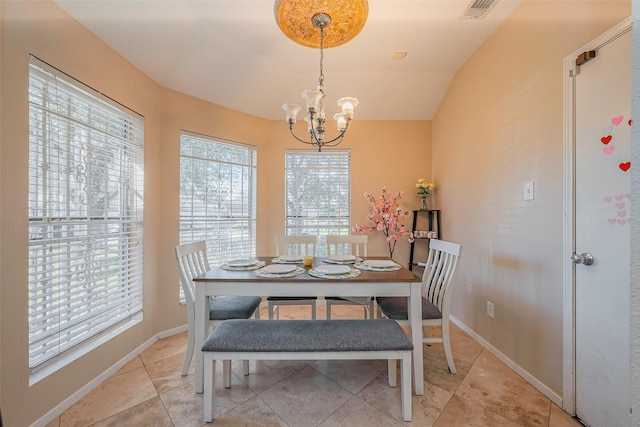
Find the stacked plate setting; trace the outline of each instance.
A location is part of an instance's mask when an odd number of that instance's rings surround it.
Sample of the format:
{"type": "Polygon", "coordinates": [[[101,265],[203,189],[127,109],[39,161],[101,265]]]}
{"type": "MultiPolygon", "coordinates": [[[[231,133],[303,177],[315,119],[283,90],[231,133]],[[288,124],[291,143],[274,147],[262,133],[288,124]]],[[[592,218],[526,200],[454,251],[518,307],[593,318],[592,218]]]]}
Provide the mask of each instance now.
{"type": "Polygon", "coordinates": [[[322,259],[325,262],[333,264],[353,264],[359,260],[361,261],[361,259],[353,255],[332,255],[322,259]]]}
{"type": "Polygon", "coordinates": [[[262,277],[292,277],[304,273],[305,271],[304,269],[298,266],[290,264],[271,264],[259,269],[254,271],[255,274],[262,277]]]}
{"type": "Polygon", "coordinates": [[[326,265],[320,265],[316,267],[309,270],[308,274],[314,277],[328,279],[346,279],[359,276],[360,275],[360,271],[352,268],[348,265],[339,265],[330,264],[326,265]]]}
{"type": "Polygon", "coordinates": [[[398,270],[402,267],[393,260],[366,260],[356,264],[354,266],[362,270],[375,271],[391,271],[398,270]]]}
{"type": "Polygon", "coordinates": [[[331,275],[346,274],[350,272],[351,268],[346,265],[321,265],[314,268],[315,271],[326,275],[331,275]]]}
{"type": "Polygon", "coordinates": [[[295,265],[287,264],[271,264],[266,266],[261,270],[263,273],[276,274],[282,274],[289,273],[295,271],[297,267],[295,265]]]}
{"type": "Polygon", "coordinates": [[[264,266],[266,263],[255,258],[251,258],[249,259],[238,259],[229,261],[225,263],[220,266],[221,269],[230,270],[241,270],[239,271],[248,270],[253,270],[264,266]]]}
{"type": "Polygon", "coordinates": [[[286,264],[293,264],[302,263],[303,261],[303,256],[301,255],[281,255],[276,258],[275,258],[271,261],[275,263],[286,264]]]}

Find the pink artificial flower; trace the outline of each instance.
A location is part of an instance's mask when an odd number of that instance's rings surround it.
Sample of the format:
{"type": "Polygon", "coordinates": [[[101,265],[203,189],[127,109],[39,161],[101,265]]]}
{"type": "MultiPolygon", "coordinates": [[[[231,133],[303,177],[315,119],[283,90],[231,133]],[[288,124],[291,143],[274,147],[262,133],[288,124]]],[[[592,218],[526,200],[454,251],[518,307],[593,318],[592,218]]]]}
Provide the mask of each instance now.
{"type": "Polygon", "coordinates": [[[395,249],[395,245],[398,240],[403,237],[407,237],[409,242],[413,242],[414,238],[413,234],[405,228],[403,222],[406,216],[406,212],[399,206],[399,201],[405,193],[401,191],[392,196],[388,192],[387,187],[383,187],[381,196],[376,199],[371,193],[365,192],[364,196],[372,207],[372,213],[366,216],[366,220],[375,223],[371,226],[362,226],[357,224],[351,229],[355,232],[365,232],[382,231],[386,237],[388,244],[391,258],[395,249]]]}

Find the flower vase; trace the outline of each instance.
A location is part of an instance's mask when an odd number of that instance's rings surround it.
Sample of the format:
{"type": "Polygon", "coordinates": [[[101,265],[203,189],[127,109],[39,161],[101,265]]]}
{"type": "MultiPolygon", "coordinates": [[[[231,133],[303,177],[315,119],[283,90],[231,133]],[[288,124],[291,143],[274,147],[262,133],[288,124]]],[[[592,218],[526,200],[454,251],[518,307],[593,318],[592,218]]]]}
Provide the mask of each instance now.
{"type": "Polygon", "coordinates": [[[421,203],[420,210],[427,210],[429,209],[428,204],[428,199],[426,196],[421,198],[421,203]]]}

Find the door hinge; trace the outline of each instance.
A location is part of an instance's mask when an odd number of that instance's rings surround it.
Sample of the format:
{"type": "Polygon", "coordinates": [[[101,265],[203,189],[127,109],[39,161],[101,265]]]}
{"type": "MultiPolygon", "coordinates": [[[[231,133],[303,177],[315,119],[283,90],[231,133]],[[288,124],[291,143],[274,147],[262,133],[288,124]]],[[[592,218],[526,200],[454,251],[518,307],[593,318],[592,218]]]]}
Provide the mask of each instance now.
{"type": "Polygon", "coordinates": [[[580,66],[588,62],[596,57],[596,53],[595,49],[590,51],[586,51],[580,54],[575,60],[576,66],[580,66]]]}

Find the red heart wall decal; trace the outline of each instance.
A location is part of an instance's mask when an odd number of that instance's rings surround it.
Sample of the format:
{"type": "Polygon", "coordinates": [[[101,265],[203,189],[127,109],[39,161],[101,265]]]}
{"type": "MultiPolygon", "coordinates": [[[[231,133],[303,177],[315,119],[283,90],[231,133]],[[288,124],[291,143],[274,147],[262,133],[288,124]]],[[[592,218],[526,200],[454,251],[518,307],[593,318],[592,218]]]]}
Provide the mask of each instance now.
{"type": "Polygon", "coordinates": [[[628,121],[628,125],[631,126],[633,122],[630,118],[628,121]]]}
{"type": "Polygon", "coordinates": [[[611,135],[607,135],[609,136],[603,137],[601,138],[601,142],[606,145],[612,140],[612,136],[611,135]]]}
{"type": "Polygon", "coordinates": [[[619,166],[620,169],[625,172],[629,170],[631,165],[631,162],[627,162],[623,163],[620,163],[619,166]]]}
{"type": "Polygon", "coordinates": [[[623,116],[618,116],[611,119],[611,123],[617,126],[622,122],[623,118],[623,116]]]}

